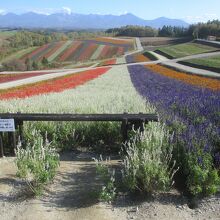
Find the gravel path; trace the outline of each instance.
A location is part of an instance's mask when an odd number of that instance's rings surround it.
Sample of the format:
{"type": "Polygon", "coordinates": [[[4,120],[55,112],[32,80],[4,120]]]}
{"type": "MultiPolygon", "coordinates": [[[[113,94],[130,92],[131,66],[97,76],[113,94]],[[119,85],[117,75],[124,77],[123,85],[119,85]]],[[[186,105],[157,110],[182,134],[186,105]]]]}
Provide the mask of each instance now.
{"type": "Polygon", "coordinates": [[[148,52],[150,53],[158,59],[158,60],[163,61],[169,61],[169,59],[164,56],[161,55],[155,52],[151,51],[148,52]]]}
{"type": "Polygon", "coordinates": [[[139,51],[143,51],[144,50],[141,43],[140,38],[136,38],[136,42],[137,50],[139,51]]]}
{"type": "Polygon", "coordinates": [[[117,58],[116,64],[122,64],[126,63],[126,61],[125,57],[119,57],[121,58],[117,58]]]}

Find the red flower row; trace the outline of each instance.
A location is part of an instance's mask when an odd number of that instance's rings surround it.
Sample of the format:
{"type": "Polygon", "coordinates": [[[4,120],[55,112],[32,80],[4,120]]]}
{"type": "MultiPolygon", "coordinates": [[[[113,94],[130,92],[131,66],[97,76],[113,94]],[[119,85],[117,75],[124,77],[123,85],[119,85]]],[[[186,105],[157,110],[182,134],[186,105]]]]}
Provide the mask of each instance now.
{"type": "Polygon", "coordinates": [[[24,60],[28,58],[32,59],[32,58],[48,48],[49,46],[49,44],[45,44],[45,45],[40,47],[33,51],[29,53],[24,55],[24,56],[21,57],[22,60],[24,60]]]}
{"type": "Polygon", "coordinates": [[[68,89],[72,89],[87,82],[88,81],[92,80],[105,73],[111,68],[108,67],[105,67],[97,69],[93,70],[90,70],[74,74],[58,78],[51,80],[45,81],[38,83],[33,84],[19,87],[10,89],[11,90],[5,90],[1,92],[0,93],[0,99],[5,100],[16,98],[25,98],[42,94],[44,94],[56,92],[61,92],[68,89]]]}
{"type": "Polygon", "coordinates": [[[86,47],[86,50],[83,51],[79,57],[78,60],[79,61],[89,60],[93,53],[94,53],[98,46],[97,44],[93,44],[93,43],[89,45],[87,49],[86,47]]]}
{"type": "Polygon", "coordinates": [[[44,56],[43,54],[43,57],[48,58],[52,55],[61,47],[62,47],[65,42],[63,41],[59,41],[61,42],[56,43],[52,49],[48,51],[44,56]]]}
{"type": "Polygon", "coordinates": [[[75,52],[82,43],[83,42],[77,41],[79,42],[73,42],[70,47],[66,50],[64,52],[59,58],[59,61],[63,62],[61,61],[66,61],[69,56],[75,52]]]}
{"type": "Polygon", "coordinates": [[[116,64],[116,59],[114,58],[115,59],[110,59],[106,61],[101,62],[99,65],[100,66],[112,65],[116,64]]]}

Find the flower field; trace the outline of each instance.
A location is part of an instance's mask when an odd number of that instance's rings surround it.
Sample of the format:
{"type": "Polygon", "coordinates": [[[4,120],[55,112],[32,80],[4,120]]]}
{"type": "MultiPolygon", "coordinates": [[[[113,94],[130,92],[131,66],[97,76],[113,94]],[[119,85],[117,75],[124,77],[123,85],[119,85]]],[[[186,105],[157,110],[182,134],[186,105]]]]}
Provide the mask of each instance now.
{"type": "Polygon", "coordinates": [[[94,70],[90,70],[78,73],[76,73],[62,77],[53,79],[51,80],[39,82],[34,84],[30,84],[25,86],[17,87],[1,91],[0,92],[0,99],[5,99],[22,98],[26,98],[32,96],[49,93],[56,92],[60,92],[69,89],[75,88],[75,87],[83,84],[90,80],[94,79],[103,74],[110,69],[108,68],[101,68],[94,70]]]}
{"type": "Polygon", "coordinates": [[[110,59],[105,61],[104,61],[98,64],[100,65],[97,66],[103,66],[112,65],[116,64],[116,59],[110,59]]]}
{"type": "Polygon", "coordinates": [[[64,90],[62,92],[45,94],[24,99],[17,99],[1,100],[0,110],[4,112],[6,108],[11,112],[17,112],[19,109],[26,112],[48,112],[61,113],[65,112],[74,113],[120,113],[125,111],[132,113],[136,113],[140,111],[145,112],[155,112],[154,108],[148,103],[146,106],[145,101],[141,96],[139,96],[132,84],[128,71],[126,67],[117,66],[112,68],[105,67],[103,68],[98,68],[103,71],[106,70],[107,72],[81,86],[76,87],[72,89],[64,90]],[[57,105],[57,101],[58,99],[61,105],[57,105]],[[117,93],[114,91],[117,90],[117,93]],[[53,109],[50,107],[53,106],[53,109]]]}
{"type": "MultiPolygon", "coordinates": [[[[158,113],[161,121],[157,123],[150,123],[147,127],[149,141],[145,141],[150,147],[156,137],[158,143],[167,140],[161,144],[161,150],[165,146],[170,148],[170,155],[173,154],[172,160],[177,162],[175,168],[180,167],[176,178],[181,177],[181,181],[185,184],[185,188],[193,195],[208,195],[216,193],[220,182],[220,116],[220,80],[188,74],[170,69],[161,65],[146,65],[122,66],[118,65],[111,68],[107,67],[97,68],[45,81],[6,90],[0,91],[0,112],[50,113],[120,113],[124,112],[133,113],[158,113]]],[[[35,122],[33,123],[25,123],[25,136],[29,137],[30,132],[36,129],[48,133],[48,137],[55,140],[56,146],[60,148],[73,146],[75,140],[73,134],[77,136],[77,140],[87,147],[112,150],[121,148],[120,124],[111,122],[89,123],[75,123],[35,122]]],[[[40,59],[44,53],[48,58],[53,56],[63,62],[74,60],[82,61],[90,59],[101,59],[109,57],[98,65],[108,65],[125,62],[125,58],[116,59],[112,57],[119,53],[125,52],[128,48],[122,46],[122,41],[117,42],[116,47],[109,37],[103,44],[90,40],[70,42],[61,42],[52,45],[46,45],[32,52],[33,56],[40,59]],[[55,51],[59,50],[60,54],[55,51]]],[[[0,82],[7,82],[42,74],[39,72],[20,75],[10,74],[0,75],[0,82]]],[[[150,60],[142,54],[126,56],[127,62],[142,62],[150,60]]],[[[131,147],[131,153],[135,153],[131,147]]]]}
{"type": "Polygon", "coordinates": [[[121,44],[119,45],[130,45],[130,47],[133,47],[134,41],[133,39],[123,39],[113,38],[101,37],[99,38],[95,38],[95,41],[105,43],[117,44],[117,45],[121,44]]]}
{"type": "MultiPolygon", "coordinates": [[[[25,112],[29,113],[33,112],[42,113],[110,113],[119,113],[124,112],[135,113],[139,112],[150,113],[156,112],[151,104],[146,102],[136,91],[131,82],[127,68],[125,67],[116,66],[110,69],[108,68],[101,68],[103,73],[105,69],[105,74],[100,74],[100,76],[96,78],[78,86],[63,90],[56,93],[45,93],[21,99],[14,98],[4,99],[1,98],[0,105],[0,112],[25,112]]],[[[55,123],[51,122],[47,123],[39,122],[34,123],[25,123],[25,134],[27,135],[34,129],[40,129],[42,132],[47,131],[49,137],[54,137],[58,148],[67,145],[72,146],[73,140],[73,133],[75,132],[85,145],[94,148],[101,146],[103,150],[110,145],[112,150],[121,146],[120,123],[100,123],[55,123]]],[[[44,86],[44,90],[48,87],[44,86]]]]}
{"type": "Polygon", "coordinates": [[[174,133],[173,143],[176,147],[176,157],[186,179],[186,184],[192,194],[196,195],[200,193],[209,194],[217,191],[217,169],[219,169],[220,159],[220,119],[219,115],[220,109],[220,92],[219,83],[215,80],[202,77],[192,76],[185,74],[176,72],[160,66],[140,66],[130,66],[129,70],[133,84],[138,92],[156,107],[162,119],[174,133]],[[197,175],[203,175],[203,179],[196,178],[197,175]]]}
{"type": "Polygon", "coordinates": [[[44,45],[26,54],[21,54],[23,55],[19,58],[24,61],[28,58],[33,59],[31,60],[39,61],[43,59],[43,57],[47,58],[50,62],[54,61],[65,62],[81,62],[91,60],[107,59],[115,56],[119,56],[123,55],[126,51],[134,49],[134,44],[133,40],[120,40],[105,38],[95,38],[95,39],[79,41],[64,41],[56,42],[44,45]]]}
{"type": "Polygon", "coordinates": [[[145,67],[148,68],[153,71],[161,74],[170,78],[179,80],[187,83],[192,85],[199,86],[203,88],[207,88],[213,90],[220,90],[220,85],[219,80],[216,79],[206,78],[194,75],[183,73],[182,73],[178,71],[172,70],[163,66],[159,65],[149,65],[145,67]]]}
{"type": "Polygon", "coordinates": [[[150,61],[150,59],[142,54],[135,54],[133,55],[128,55],[126,58],[127,63],[144,62],[150,61]]]}

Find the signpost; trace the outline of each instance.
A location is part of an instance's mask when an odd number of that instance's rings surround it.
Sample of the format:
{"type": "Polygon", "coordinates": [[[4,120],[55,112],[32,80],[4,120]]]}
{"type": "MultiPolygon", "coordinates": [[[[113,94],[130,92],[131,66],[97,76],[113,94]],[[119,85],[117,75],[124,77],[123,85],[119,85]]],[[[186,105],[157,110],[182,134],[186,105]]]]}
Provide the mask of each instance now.
{"type": "Polygon", "coordinates": [[[14,119],[0,119],[0,132],[15,132],[15,126],[14,119]]]}
{"type": "Polygon", "coordinates": [[[3,145],[3,137],[2,132],[13,132],[14,134],[15,130],[15,124],[14,119],[0,119],[0,157],[3,157],[4,156],[3,145]]]}

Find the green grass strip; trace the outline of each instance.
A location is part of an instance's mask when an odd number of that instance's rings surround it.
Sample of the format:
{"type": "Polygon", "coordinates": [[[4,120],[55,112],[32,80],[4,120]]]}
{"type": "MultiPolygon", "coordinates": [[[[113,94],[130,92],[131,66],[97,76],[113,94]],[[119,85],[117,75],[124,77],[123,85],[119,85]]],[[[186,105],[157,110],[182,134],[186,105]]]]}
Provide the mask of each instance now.
{"type": "Polygon", "coordinates": [[[158,48],[158,50],[159,50],[175,58],[178,58],[187,56],[195,54],[205,53],[206,52],[213,51],[217,50],[217,48],[204,45],[195,43],[183,43],[185,44],[181,44],[170,46],[158,48]]]}

